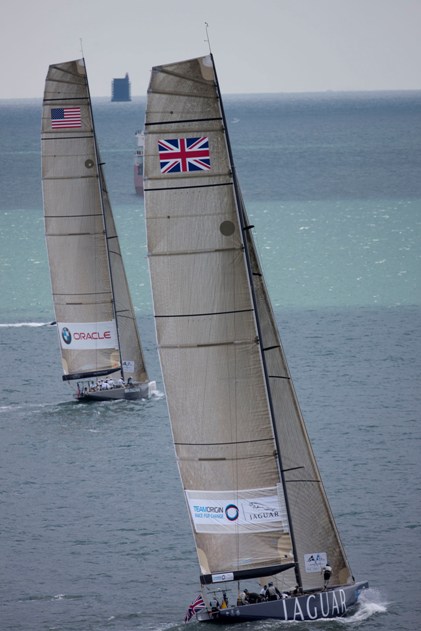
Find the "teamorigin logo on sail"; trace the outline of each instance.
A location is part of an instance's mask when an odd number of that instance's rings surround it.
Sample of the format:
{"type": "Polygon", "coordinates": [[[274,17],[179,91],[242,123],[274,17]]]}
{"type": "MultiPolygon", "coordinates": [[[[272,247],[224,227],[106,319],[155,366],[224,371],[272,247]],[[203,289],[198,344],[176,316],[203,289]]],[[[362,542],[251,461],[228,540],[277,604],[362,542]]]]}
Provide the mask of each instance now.
{"type": "Polygon", "coordinates": [[[106,322],[86,323],[57,323],[61,347],[62,349],[75,350],[118,349],[118,341],[116,329],[115,320],[106,322]]]}
{"type": "Polygon", "coordinates": [[[192,520],[196,533],[213,533],[236,534],[240,532],[280,531],[289,532],[286,509],[284,502],[278,495],[276,487],[269,489],[252,489],[234,493],[229,491],[211,492],[185,490],[192,520]]]}

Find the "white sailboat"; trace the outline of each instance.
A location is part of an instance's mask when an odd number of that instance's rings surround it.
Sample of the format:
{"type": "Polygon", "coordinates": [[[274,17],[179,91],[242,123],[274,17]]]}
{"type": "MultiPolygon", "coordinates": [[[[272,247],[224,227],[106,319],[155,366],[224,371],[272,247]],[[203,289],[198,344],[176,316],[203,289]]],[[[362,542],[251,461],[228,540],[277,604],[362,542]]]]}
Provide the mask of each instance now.
{"type": "Polygon", "coordinates": [[[43,103],[42,128],[42,174],[45,229],[54,305],[63,367],[63,380],[77,382],[76,396],[80,401],[147,398],[155,389],[155,382],[149,381],[115,225],[97,145],[88,83],[84,59],[50,65],[47,75],[43,103]]]}
{"type": "Polygon", "coordinates": [[[330,509],[287,366],[243,202],[236,174],[212,55],[153,68],[149,87],[145,124],[145,162],[144,183],[149,258],[158,345],[177,460],[198,556],[203,602],[199,596],[189,612],[199,621],[227,623],[270,618],[282,620],[309,620],[346,615],[369,583],[355,582],[330,509]],[[237,605],[237,593],[226,602],[212,603],[209,598],[230,590],[247,588],[257,592],[270,583],[274,595],[252,602],[245,592],[241,605],[237,605]],[[283,597],[277,599],[276,588],[283,597]]]}

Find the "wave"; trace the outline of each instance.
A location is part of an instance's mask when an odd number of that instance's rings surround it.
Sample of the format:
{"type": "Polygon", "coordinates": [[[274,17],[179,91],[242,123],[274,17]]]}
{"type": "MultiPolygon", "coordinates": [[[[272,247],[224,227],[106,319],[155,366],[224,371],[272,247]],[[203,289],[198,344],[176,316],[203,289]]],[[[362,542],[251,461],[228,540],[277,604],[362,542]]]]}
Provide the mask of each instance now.
{"type": "Polygon", "coordinates": [[[0,328],[7,328],[28,327],[35,327],[52,326],[56,325],[56,321],[52,321],[50,322],[30,322],[8,323],[0,323],[0,328]]]}
{"type": "Polygon", "coordinates": [[[386,613],[388,604],[384,599],[378,590],[370,588],[361,593],[356,611],[351,615],[343,618],[335,619],[335,620],[344,624],[345,625],[359,623],[377,614],[386,613]]]}

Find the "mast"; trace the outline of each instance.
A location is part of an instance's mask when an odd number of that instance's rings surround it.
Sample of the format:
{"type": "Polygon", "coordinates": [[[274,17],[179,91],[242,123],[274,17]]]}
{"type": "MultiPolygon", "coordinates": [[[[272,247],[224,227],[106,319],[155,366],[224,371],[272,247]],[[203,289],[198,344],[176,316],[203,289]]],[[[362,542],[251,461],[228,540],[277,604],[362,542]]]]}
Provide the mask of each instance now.
{"type": "Polygon", "coordinates": [[[109,239],[107,229],[107,223],[104,206],[103,191],[105,188],[105,180],[103,176],[102,167],[104,163],[100,162],[100,157],[97,142],[91,98],[85,60],[83,57],[83,63],[85,67],[85,76],[88,99],[88,104],[92,121],[93,139],[94,148],[98,170],[98,179],[99,195],[102,212],[108,265],[112,295],[112,307],[116,325],[116,332],[118,343],[118,351],[120,359],[120,374],[124,380],[123,365],[121,351],[121,347],[119,331],[119,323],[116,310],[115,299],[114,282],[110,258],[109,245],[108,243],[109,239]]]}
{"type": "Polygon", "coordinates": [[[277,456],[287,512],[295,564],[294,568],[298,586],[302,587],[301,575],[299,566],[293,526],[283,467],[278,434],[275,423],[273,421],[275,416],[274,409],[268,377],[268,373],[264,350],[262,347],[262,337],[256,298],[253,281],[249,251],[247,241],[244,237],[245,232],[255,227],[251,225],[246,225],[246,218],[241,193],[239,187],[232,151],[226,117],[217,74],[212,52],[210,52],[222,115],[231,169],[232,169],[235,194],[240,223],[242,229],[244,250],[247,269],[254,308],[254,312],[258,334],[258,339],[268,400],[272,421],[272,425],[277,451],[277,456]]]}

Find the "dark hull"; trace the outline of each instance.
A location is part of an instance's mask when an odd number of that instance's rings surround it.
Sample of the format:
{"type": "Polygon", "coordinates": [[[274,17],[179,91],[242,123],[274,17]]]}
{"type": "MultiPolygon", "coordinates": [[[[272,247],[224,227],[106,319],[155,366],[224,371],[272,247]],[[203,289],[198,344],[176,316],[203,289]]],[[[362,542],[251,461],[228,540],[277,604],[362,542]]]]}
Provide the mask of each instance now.
{"type": "Polygon", "coordinates": [[[76,393],[76,398],[78,402],[110,401],[123,399],[126,400],[149,399],[155,387],[150,387],[151,385],[155,386],[155,382],[151,382],[149,383],[140,384],[130,388],[114,388],[107,390],[101,390],[76,393]]]}
{"type": "Polygon", "coordinates": [[[266,619],[275,619],[285,621],[294,621],[315,620],[345,616],[349,610],[356,604],[362,591],[368,588],[368,582],[361,582],[348,586],[344,586],[317,592],[308,593],[301,596],[293,596],[283,599],[227,608],[211,614],[206,610],[199,611],[196,617],[199,622],[208,622],[220,624],[227,624],[266,619]]]}

